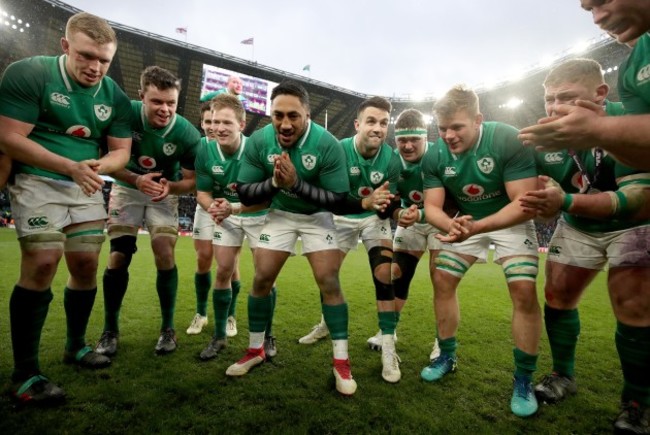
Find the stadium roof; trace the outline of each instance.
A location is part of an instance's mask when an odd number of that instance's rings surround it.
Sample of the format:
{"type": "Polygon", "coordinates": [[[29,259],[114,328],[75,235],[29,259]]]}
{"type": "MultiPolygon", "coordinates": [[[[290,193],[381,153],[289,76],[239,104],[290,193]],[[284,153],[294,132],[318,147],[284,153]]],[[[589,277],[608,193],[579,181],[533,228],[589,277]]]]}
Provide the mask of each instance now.
{"type": "MultiPolygon", "coordinates": [[[[140,72],[148,65],[158,65],[170,70],[183,79],[183,87],[179,101],[179,112],[195,124],[199,123],[199,101],[204,63],[273,82],[291,79],[300,82],[310,94],[312,119],[328,128],[336,137],[341,138],[353,135],[357,106],[367,95],[218,52],[116,23],[110,22],[118,34],[119,48],[108,74],[119,83],[131,98],[137,98],[140,72]]],[[[4,25],[0,25],[0,35],[4,43],[0,45],[0,69],[4,70],[9,63],[25,57],[42,54],[55,55],[61,53],[60,42],[68,17],[80,10],[58,0],[2,0],[2,9],[9,14],[4,25]],[[18,21],[29,22],[30,26],[17,26],[18,21]]],[[[499,83],[493,88],[477,89],[481,99],[481,107],[486,119],[506,122],[518,127],[528,125],[543,115],[543,92],[541,84],[549,67],[538,66],[516,81],[499,83]],[[520,104],[506,104],[511,100],[520,104]]],[[[627,48],[607,39],[594,43],[583,56],[597,59],[606,69],[618,65],[628,52],[627,48]]],[[[393,102],[393,117],[410,106],[430,115],[434,96],[421,100],[388,98],[393,102]]],[[[249,134],[270,122],[268,116],[248,113],[245,133],[249,134]]],[[[610,87],[615,90],[616,70],[605,75],[610,87]]],[[[435,125],[432,119],[430,138],[436,137],[435,125]]],[[[567,53],[564,58],[575,57],[576,53],[567,53]]]]}

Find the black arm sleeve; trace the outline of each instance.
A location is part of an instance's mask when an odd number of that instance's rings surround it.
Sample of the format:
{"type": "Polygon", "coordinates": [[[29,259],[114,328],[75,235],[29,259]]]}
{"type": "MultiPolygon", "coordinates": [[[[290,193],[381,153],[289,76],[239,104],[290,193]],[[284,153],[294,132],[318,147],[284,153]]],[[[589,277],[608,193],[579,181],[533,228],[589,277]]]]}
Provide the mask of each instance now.
{"type": "Polygon", "coordinates": [[[401,205],[401,199],[398,197],[394,198],[393,198],[389,204],[383,212],[377,212],[377,216],[381,219],[385,219],[392,218],[394,213],[396,209],[402,208],[401,205]]]}
{"type": "MultiPolygon", "coordinates": [[[[302,199],[312,204],[326,209],[335,214],[341,214],[350,213],[345,209],[348,204],[348,193],[335,193],[319,187],[314,186],[300,179],[298,179],[295,185],[291,190],[295,194],[302,199]],[[345,213],[341,212],[345,210],[345,213]]],[[[360,203],[358,208],[361,208],[360,203]]]]}
{"type": "Polygon", "coordinates": [[[244,184],[238,184],[236,189],[240,200],[243,205],[248,206],[262,203],[267,201],[273,197],[280,190],[272,185],[272,178],[269,178],[264,181],[244,184]]]}

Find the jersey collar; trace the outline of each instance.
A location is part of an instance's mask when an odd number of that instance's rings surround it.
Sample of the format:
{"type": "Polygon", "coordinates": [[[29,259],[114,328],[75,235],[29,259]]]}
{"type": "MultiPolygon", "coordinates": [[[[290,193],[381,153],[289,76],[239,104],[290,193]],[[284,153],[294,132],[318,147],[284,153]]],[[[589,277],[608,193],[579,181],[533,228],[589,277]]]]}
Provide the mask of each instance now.
{"type": "Polygon", "coordinates": [[[141,103],[141,109],[140,113],[142,125],[146,128],[156,132],[163,138],[164,138],[170,133],[174,126],[176,122],[177,118],[177,114],[175,113],[168,125],[160,129],[156,129],[151,126],[148,121],[145,115],[144,110],[144,105],[145,104],[141,103]]]}
{"type": "Polygon", "coordinates": [[[94,87],[96,89],[92,93],[93,99],[98,94],[101,89],[104,80],[100,80],[98,84],[93,87],[87,88],[82,87],[73,80],[69,76],[65,67],[65,60],[67,59],[67,55],[61,55],[58,60],[60,73],[63,81],[65,85],[68,92],[72,92],[75,90],[81,90],[90,93],[94,87]],[[73,83],[75,88],[77,88],[73,90],[73,83]]]}
{"type": "MultiPolygon", "coordinates": [[[[240,134],[240,145],[236,153],[235,159],[240,160],[245,148],[247,137],[242,134],[240,134]]],[[[224,154],[219,143],[215,140],[217,150],[222,161],[225,161],[226,159],[224,154]]]]}
{"type": "MultiPolygon", "coordinates": [[[[352,145],[355,153],[358,157],[360,162],[368,162],[368,159],[361,155],[357,147],[357,139],[358,135],[355,135],[352,139],[352,145]]],[[[374,166],[375,162],[379,156],[381,152],[383,145],[383,143],[382,143],[376,153],[372,158],[370,162],[368,163],[372,166],[374,166]]]]}
{"type": "MultiPolygon", "coordinates": [[[[481,143],[483,132],[483,124],[481,124],[479,128],[479,135],[476,144],[473,145],[472,149],[467,151],[461,154],[464,155],[468,153],[468,152],[472,152],[473,155],[476,155],[481,143]]],[[[453,160],[458,160],[459,156],[455,154],[450,152],[452,156],[453,160]]]]}

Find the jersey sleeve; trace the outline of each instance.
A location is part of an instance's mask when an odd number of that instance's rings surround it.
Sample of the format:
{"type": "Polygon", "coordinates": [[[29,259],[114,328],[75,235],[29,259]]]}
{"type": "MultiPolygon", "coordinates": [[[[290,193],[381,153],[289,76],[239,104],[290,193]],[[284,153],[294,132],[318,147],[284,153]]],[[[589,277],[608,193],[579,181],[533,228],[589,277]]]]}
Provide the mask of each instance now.
{"type": "Polygon", "coordinates": [[[426,189],[444,187],[438,173],[438,166],[439,156],[437,147],[430,147],[422,158],[421,167],[423,182],[423,190],[428,190],[426,189]]]}
{"type": "Polygon", "coordinates": [[[194,171],[195,169],[195,163],[197,154],[201,140],[201,136],[198,130],[192,125],[191,125],[188,120],[185,135],[184,152],[180,158],[180,163],[181,167],[187,170],[194,171]]]}
{"type": "Polygon", "coordinates": [[[199,146],[196,155],[195,165],[196,177],[196,187],[197,191],[212,192],[212,187],[213,183],[210,171],[206,166],[208,161],[207,147],[210,142],[207,142],[199,146]]]}
{"type": "Polygon", "coordinates": [[[398,190],[398,184],[402,167],[401,166],[401,161],[398,155],[391,152],[391,158],[389,162],[388,169],[388,173],[389,189],[392,194],[396,194],[398,190]]]}
{"type": "Polygon", "coordinates": [[[534,152],[530,147],[524,147],[517,138],[518,132],[514,127],[508,126],[501,126],[503,127],[495,132],[494,143],[499,144],[503,146],[502,150],[504,157],[503,182],[507,182],[537,176],[536,164],[534,152]]]}
{"type": "Polygon", "coordinates": [[[37,57],[22,60],[11,64],[5,71],[0,84],[0,115],[23,122],[31,124],[35,124],[39,118],[40,110],[40,100],[44,91],[44,87],[46,80],[46,67],[37,57]]]}
{"type": "Polygon", "coordinates": [[[246,148],[241,159],[237,182],[243,184],[262,181],[269,177],[266,174],[262,155],[264,150],[263,143],[264,139],[263,130],[259,130],[247,140],[246,148]]]}
{"type": "Polygon", "coordinates": [[[340,193],[345,193],[349,191],[349,179],[348,179],[345,153],[343,149],[335,138],[325,133],[321,139],[320,145],[325,151],[323,155],[324,159],[323,165],[319,174],[319,180],[322,188],[331,192],[340,193]]]}
{"type": "Polygon", "coordinates": [[[131,128],[134,115],[131,103],[129,99],[122,89],[117,86],[117,84],[113,83],[115,92],[114,101],[115,115],[107,131],[107,136],[118,138],[130,138],[132,135],[132,128],[131,128]]]}

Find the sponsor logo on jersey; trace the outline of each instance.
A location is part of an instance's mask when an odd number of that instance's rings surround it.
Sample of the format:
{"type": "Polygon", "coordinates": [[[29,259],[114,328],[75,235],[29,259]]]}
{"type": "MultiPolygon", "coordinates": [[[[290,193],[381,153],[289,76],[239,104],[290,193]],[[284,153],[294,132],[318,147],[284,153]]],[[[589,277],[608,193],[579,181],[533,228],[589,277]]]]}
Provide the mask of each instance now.
{"type": "Polygon", "coordinates": [[[146,169],[152,169],[156,167],[156,160],[152,157],[146,156],[142,156],[138,158],[138,164],[142,167],[146,169]]]}
{"type": "Polygon", "coordinates": [[[362,186],[358,188],[358,195],[363,198],[370,196],[371,194],[374,190],[372,187],[366,186],[362,186]]]}
{"type": "Polygon", "coordinates": [[[46,216],[34,216],[27,219],[27,222],[30,228],[31,229],[44,228],[48,226],[49,222],[46,216]]]}
{"type": "Polygon", "coordinates": [[[552,152],[550,153],[545,153],[544,158],[545,162],[551,164],[561,164],[564,160],[563,154],[560,152],[552,152]]]}
{"type": "Polygon", "coordinates": [[[650,64],[648,64],[639,69],[637,73],[637,85],[640,85],[650,81],[650,64]]]}
{"type": "Polygon", "coordinates": [[[464,186],[462,189],[463,193],[471,197],[479,196],[483,194],[485,190],[482,186],[475,184],[471,184],[464,186]]]}
{"type": "Polygon", "coordinates": [[[236,197],[237,193],[237,183],[235,182],[231,183],[229,183],[226,187],[230,194],[234,194],[236,197]]]}
{"type": "Polygon", "coordinates": [[[477,165],[480,171],[484,173],[485,174],[489,174],[493,171],[494,167],[494,160],[490,157],[485,157],[477,161],[477,165]]]}
{"type": "Polygon", "coordinates": [[[218,165],[214,165],[213,167],[212,165],[212,172],[215,174],[224,174],[224,169],[223,167],[218,165]]]}
{"type": "Polygon", "coordinates": [[[163,153],[167,156],[170,156],[174,154],[177,148],[177,147],[175,144],[171,143],[164,143],[162,149],[163,153]]]}
{"type": "Polygon", "coordinates": [[[421,191],[413,190],[414,191],[410,191],[408,196],[410,200],[414,203],[419,204],[421,204],[423,200],[423,194],[421,191]]]}
{"type": "Polygon", "coordinates": [[[101,121],[105,121],[109,119],[112,113],[112,107],[104,105],[105,104],[94,105],[94,109],[96,117],[101,121]]]}
{"type": "Polygon", "coordinates": [[[370,179],[373,184],[378,184],[383,180],[384,176],[385,175],[381,172],[377,171],[371,171],[370,175],[370,179]]]}
{"type": "Polygon", "coordinates": [[[54,92],[50,96],[50,101],[54,104],[63,107],[67,108],[70,107],[70,98],[69,96],[54,92]]]}
{"type": "Polygon", "coordinates": [[[82,125],[73,125],[66,130],[66,134],[76,137],[81,137],[86,138],[90,137],[91,133],[91,131],[89,127],[82,125]]]}
{"type": "Polygon", "coordinates": [[[464,186],[462,190],[467,196],[457,198],[461,201],[466,202],[472,202],[485,200],[497,197],[501,195],[501,191],[499,190],[489,193],[485,193],[485,189],[481,186],[476,184],[471,184],[464,186]]]}
{"type": "Polygon", "coordinates": [[[571,185],[578,189],[579,192],[582,193],[586,192],[588,188],[588,183],[587,181],[580,171],[577,171],[571,178],[571,185]]]}
{"type": "Polygon", "coordinates": [[[455,167],[445,167],[444,174],[446,176],[450,176],[452,177],[457,175],[455,167]]]}
{"type": "Polygon", "coordinates": [[[306,170],[313,170],[316,165],[317,160],[316,156],[315,156],[311,154],[306,154],[302,156],[302,163],[306,170]]]}
{"type": "Polygon", "coordinates": [[[356,176],[360,175],[360,168],[356,166],[352,166],[354,167],[350,167],[350,175],[352,176],[356,176]]]}
{"type": "Polygon", "coordinates": [[[270,154],[268,155],[267,156],[267,161],[272,164],[276,163],[275,162],[275,159],[281,155],[277,154],[270,154]]]}

